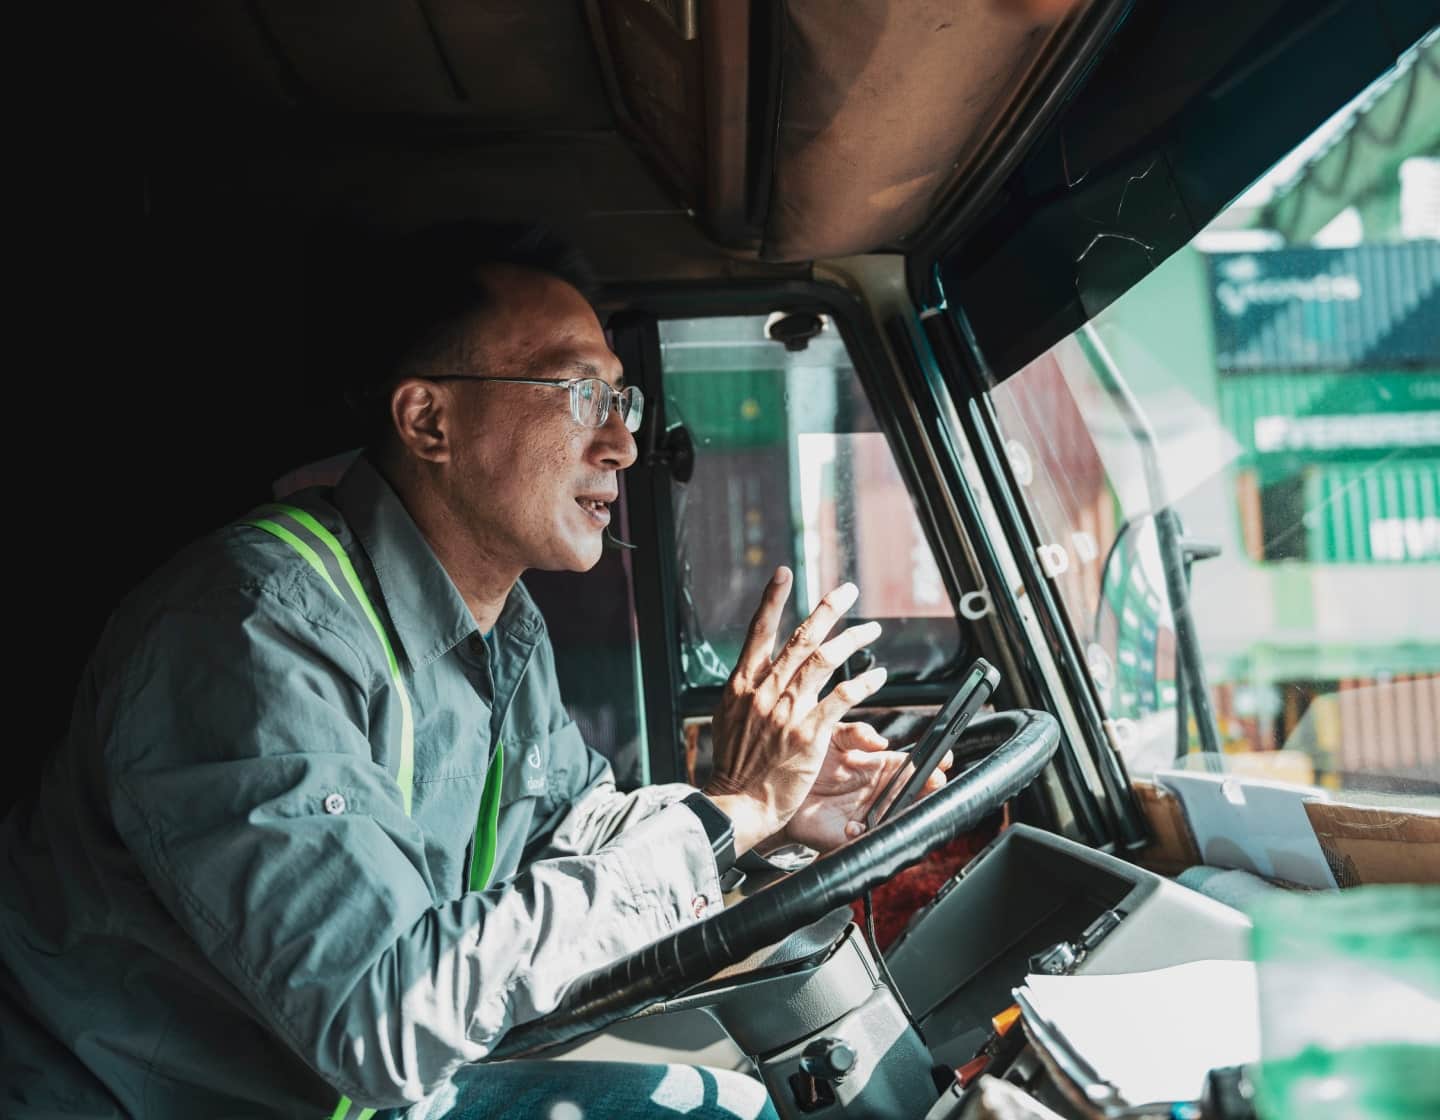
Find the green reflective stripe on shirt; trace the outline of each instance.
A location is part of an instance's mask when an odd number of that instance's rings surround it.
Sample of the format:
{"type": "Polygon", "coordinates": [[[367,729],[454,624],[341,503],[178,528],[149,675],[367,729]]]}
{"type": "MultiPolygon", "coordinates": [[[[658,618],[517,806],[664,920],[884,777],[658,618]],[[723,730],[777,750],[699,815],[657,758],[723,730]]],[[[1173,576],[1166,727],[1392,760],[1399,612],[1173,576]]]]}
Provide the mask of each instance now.
{"type": "Polygon", "coordinates": [[[483,792],[479,811],[471,866],[470,883],[471,890],[483,890],[488,884],[495,860],[497,845],[498,822],[503,776],[503,741],[497,742],[483,792]]]}
{"type": "Polygon", "coordinates": [[[342,594],[330,576],[321,559],[308,544],[284,527],[268,519],[258,519],[247,523],[268,532],[289,544],[318,572],[335,593],[343,598],[342,594]]]}
{"type": "MultiPolygon", "coordinates": [[[[409,700],[390,641],[342,546],[327,529],[311,516],[298,508],[286,505],[277,505],[272,508],[282,511],[310,529],[334,554],[348,583],[381,641],[402,708],[402,735],[400,767],[397,776],[407,817],[411,811],[413,784],[413,718],[409,700]]],[[[319,573],[337,597],[345,598],[333,580],[319,555],[300,537],[272,520],[263,518],[247,522],[286,542],[319,573]]],[[[329,1120],[348,1120],[352,1103],[347,1096],[342,1096],[329,1120]]],[[[365,1108],[358,1112],[354,1120],[371,1120],[377,1109],[365,1108]]],[[[492,823],[489,862],[493,862],[494,828],[492,823]]]]}
{"type": "MultiPolygon", "coordinates": [[[[413,710],[390,639],[344,548],[329,530],[309,513],[292,505],[278,503],[268,508],[283,512],[311,531],[330,551],[381,643],[400,705],[402,722],[399,765],[396,777],[407,817],[411,812],[413,796],[414,736],[413,710]]],[[[318,557],[303,542],[276,525],[273,530],[294,545],[313,566],[317,566],[333,590],[341,594],[318,557]]],[[[263,528],[274,523],[251,522],[263,528]]]]}
{"type": "MultiPolygon", "coordinates": [[[[407,816],[411,813],[413,789],[413,714],[409,698],[391,642],[343,546],[327,528],[306,511],[287,504],[276,504],[269,507],[290,517],[313,533],[333,555],[348,585],[372,626],[383,648],[402,711],[401,759],[397,779],[407,816]]],[[[481,890],[488,884],[496,858],[499,814],[503,777],[503,742],[497,742],[481,799],[470,872],[471,890],[481,890]]],[[[319,555],[300,537],[272,520],[263,518],[248,522],[289,543],[321,576],[338,597],[345,598],[319,555]]],[[[351,1100],[343,1095],[329,1120],[350,1120],[351,1100]]],[[[377,1110],[367,1108],[359,1111],[353,1120],[371,1120],[377,1110]]]]}
{"type": "MultiPolygon", "coordinates": [[[[348,1120],[350,1107],[352,1103],[348,1097],[342,1096],[329,1120],[348,1120]]],[[[373,1108],[362,1108],[353,1120],[369,1120],[375,1115],[377,1110],[373,1108]]]]}

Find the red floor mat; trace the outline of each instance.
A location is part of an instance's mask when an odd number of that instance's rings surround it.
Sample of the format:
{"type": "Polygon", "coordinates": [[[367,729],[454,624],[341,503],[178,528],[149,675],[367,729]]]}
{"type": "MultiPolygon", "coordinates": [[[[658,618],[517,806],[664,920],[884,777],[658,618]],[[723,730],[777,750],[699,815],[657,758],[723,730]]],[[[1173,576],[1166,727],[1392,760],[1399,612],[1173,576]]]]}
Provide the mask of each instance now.
{"type": "MultiPolygon", "coordinates": [[[[965,834],[929,855],[924,861],[902,872],[873,892],[873,901],[876,938],[880,949],[885,949],[899,936],[914,913],[930,901],[938,890],[998,834],[998,826],[965,834]]],[[[863,924],[863,908],[860,900],[852,904],[857,923],[863,924]]]]}

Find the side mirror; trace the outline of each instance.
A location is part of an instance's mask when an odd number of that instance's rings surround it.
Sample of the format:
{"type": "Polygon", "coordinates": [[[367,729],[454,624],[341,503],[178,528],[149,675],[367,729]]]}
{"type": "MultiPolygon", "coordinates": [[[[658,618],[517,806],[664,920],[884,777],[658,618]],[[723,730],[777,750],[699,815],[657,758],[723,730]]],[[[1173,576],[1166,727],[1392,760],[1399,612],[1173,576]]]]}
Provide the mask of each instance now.
{"type": "Polygon", "coordinates": [[[787,351],[798,352],[806,349],[811,339],[817,337],[824,329],[824,321],[818,314],[805,312],[780,315],[772,318],[767,324],[767,334],[771,339],[783,344],[787,351]]]}
{"type": "Polygon", "coordinates": [[[667,429],[656,441],[654,449],[648,457],[646,466],[664,466],[674,481],[687,484],[693,476],[695,463],[694,443],[685,425],[676,425],[667,429]]]}

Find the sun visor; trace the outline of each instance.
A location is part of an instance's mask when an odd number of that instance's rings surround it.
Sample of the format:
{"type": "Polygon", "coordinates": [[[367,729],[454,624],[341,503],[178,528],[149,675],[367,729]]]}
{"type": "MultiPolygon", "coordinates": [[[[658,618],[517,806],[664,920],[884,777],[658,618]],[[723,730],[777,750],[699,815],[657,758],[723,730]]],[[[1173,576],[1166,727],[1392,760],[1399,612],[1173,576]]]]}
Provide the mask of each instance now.
{"type": "Polygon", "coordinates": [[[937,195],[981,159],[1074,21],[1052,22],[1070,4],[1008,3],[997,0],[858,0],[840,6],[829,0],[788,0],[783,34],[780,105],[762,257],[779,262],[863,253],[894,242],[921,224],[937,195]]]}

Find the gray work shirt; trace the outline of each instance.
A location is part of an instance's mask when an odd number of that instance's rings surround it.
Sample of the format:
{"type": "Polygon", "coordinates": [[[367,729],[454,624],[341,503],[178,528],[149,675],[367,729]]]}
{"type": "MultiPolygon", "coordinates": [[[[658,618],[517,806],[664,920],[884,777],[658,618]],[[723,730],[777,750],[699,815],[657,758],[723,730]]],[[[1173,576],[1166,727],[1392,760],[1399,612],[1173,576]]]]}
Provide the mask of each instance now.
{"type": "Polygon", "coordinates": [[[329,1117],[342,1093],[361,1106],[399,1106],[439,1090],[460,1064],[482,1059],[509,1027],[550,1011],[573,978],[684,926],[722,903],[710,843],[695,814],[673,802],[690,790],[677,784],[618,794],[607,761],[586,746],[562,707],[545,624],[523,587],[516,586],[486,643],[464,601],[384,478],[362,457],[334,489],[311,489],[292,499],[337,535],[389,631],[414,708],[414,803],[407,817],[398,785],[399,699],[373,628],[287,543],[244,523],[230,526],[190,547],[132,594],[110,620],[80,686],[70,731],[36,797],[17,806],[0,826],[0,1111],[10,1116],[329,1117]],[[488,889],[468,891],[469,862],[483,788],[496,742],[505,752],[496,862],[488,889]]]}

